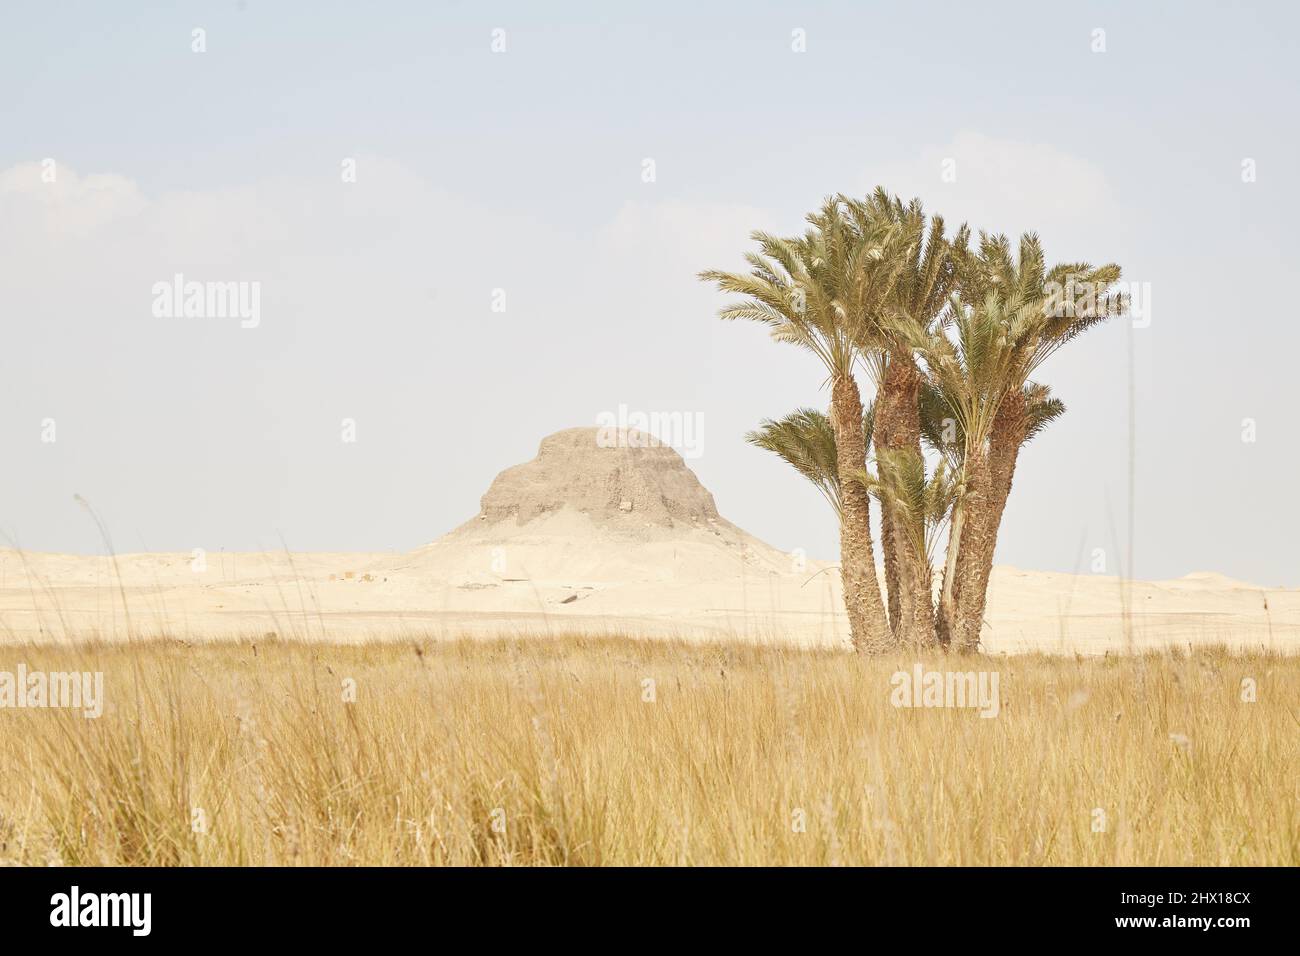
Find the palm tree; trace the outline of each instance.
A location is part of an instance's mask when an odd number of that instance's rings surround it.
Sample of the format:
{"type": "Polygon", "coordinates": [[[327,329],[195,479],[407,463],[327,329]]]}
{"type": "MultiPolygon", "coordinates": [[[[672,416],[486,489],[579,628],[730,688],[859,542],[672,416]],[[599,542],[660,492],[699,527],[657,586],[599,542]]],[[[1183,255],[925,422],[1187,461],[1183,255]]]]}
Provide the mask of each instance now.
{"type": "Polygon", "coordinates": [[[1108,291],[1121,277],[1117,265],[1093,267],[1085,263],[1062,264],[1046,271],[1040,242],[1034,234],[1022,236],[1018,257],[1013,257],[1006,237],[981,235],[979,255],[962,259],[961,294],[952,296],[940,328],[927,334],[913,333],[908,340],[924,360],[929,380],[919,403],[930,417],[945,411],[951,415],[959,441],[931,441],[960,469],[959,492],[954,507],[936,625],[940,641],[967,652],[978,645],[996,540],[1020,447],[1064,409],[1043,387],[1029,383],[1029,376],[1062,345],[1107,318],[1122,313],[1126,302],[1108,291]]]}
{"type": "Polygon", "coordinates": [[[853,478],[866,464],[866,438],[863,428],[864,409],[854,372],[861,344],[869,338],[869,319],[888,298],[901,263],[897,252],[899,231],[895,223],[875,223],[860,231],[846,222],[839,205],[833,198],[808,217],[810,228],[800,238],[782,238],[758,231],[752,237],[761,251],[748,253],[749,273],[706,271],[699,277],[745,299],[720,311],[723,319],[749,319],[768,325],[774,339],[808,349],[827,369],[831,389],[830,420],[834,431],[840,502],[841,575],[853,643],[860,652],[888,648],[893,642],[877,577],[870,523],[870,496],[866,487],[853,478]]]}
{"type": "Polygon", "coordinates": [[[934,623],[940,642],[949,644],[954,628],[955,595],[958,585],[957,558],[969,540],[968,513],[981,508],[981,498],[986,492],[987,442],[1007,381],[1014,376],[1013,367],[1018,353],[1016,344],[1036,318],[1032,304],[1010,312],[994,292],[978,307],[968,306],[956,292],[950,299],[950,310],[943,327],[926,330],[901,322],[898,329],[925,364],[928,380],[924,397],[918,395],[918,408],[927,405],[927,418],[949,423],[950,438],[936,442],[958,473],[958,489],[951,519],[942,591],[934,623]]]}
{"type": "MultiPolygon", "coordinates": [[[[874,441],[882,480],[890,485],[893,462],[907,462],[912,468],[921,457],[921,430],[919,396],[923,377],[914,357],[907,332],[931,330],[940,316],[957,277],[955,259],[962,254],[968,241],[968,231],[964,225],[951,241],[946,238],[943,217],[927,218],[919,198],[905,204],[880,187],[862,201],[839,195],[838,200],[856,231],[866,233],[888,223],[899,229],[900,266],[889,297],[866,327],[867,337],[860,343],[877,387],[874,441]]],[[[934,635],[929,563],[922,562],[911,540],[896,529],[907,517],[897,511],[892,498],[882,500],[882,545],[891,624],[900,640],[908,644],[929,643],[934,635]]]]}

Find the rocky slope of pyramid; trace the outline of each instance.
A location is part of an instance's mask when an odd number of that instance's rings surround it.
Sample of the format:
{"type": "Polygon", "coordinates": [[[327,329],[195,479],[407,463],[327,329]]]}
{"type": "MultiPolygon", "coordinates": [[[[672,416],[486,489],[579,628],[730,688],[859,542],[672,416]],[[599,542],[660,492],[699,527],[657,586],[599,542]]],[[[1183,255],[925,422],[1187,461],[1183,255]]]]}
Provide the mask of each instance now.
{"type": "Polygon", "coordinates": [[[713,498],[675,450],[640,432],[617,432],[596,428],[571,428],[542,439],[536,459],[507,469],[499,474],[481,499],[481,518],[493,523],[512,519],[521,524],[567,508],[589,515],[596,523],[635,526],[654,525],[670,529],[679,523],[697,524],[720,518],[713,498]]]}

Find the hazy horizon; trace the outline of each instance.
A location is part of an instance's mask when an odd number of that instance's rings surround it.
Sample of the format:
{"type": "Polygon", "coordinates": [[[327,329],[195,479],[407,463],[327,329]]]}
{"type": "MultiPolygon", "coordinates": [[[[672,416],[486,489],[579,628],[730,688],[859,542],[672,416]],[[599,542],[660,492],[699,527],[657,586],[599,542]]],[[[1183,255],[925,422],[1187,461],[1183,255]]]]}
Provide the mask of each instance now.
{"type": "Polygon", "coordinates": [[[1114,322],[1065,347],[1038,374],[1070,408],[1021,457],[996,562],[1030,569],[1088,572],[1100,547],[1108,574],[1122,574],[1129,511],[1129,346],[1136,359],[1135,576],[1157,580],[1208,570],[1270,586],[1300,586],[1297,509],[1279,504],[1300,460],[1287,420],[1300,332],[1277,314],[1279,276],[1296,255],[1295,125],[1280,119],[1300,89],[1300,70],[1286,49],[1300,21],[1296,12],[1209,6],[891,5],[884,38],[881,14],[845,4],[641,5],[544,11],[523,5],[395,4],[392,17],[329,3],[298,13],[248,0],[188,8],[164,4],[9,9],[0,41],[0,298],[6,335],[0,354],[0,548],[100,553],[99,530],[72,496],[81,494],[105,520],[117,551],[406,551],[468,520],[496,473],[533,457],[543,436],[626,411],[682,416],[694,430],[687,460],[729,520],[774,546],[833,560],[838,547],[834,514],[782,461],[743,442],[760,419],[828,402],[818,363],[751,326],[717,319],[724,297],[695,278],[702,268],[742,269],[752,229],[793,232],[826,194],[886,187],[957,223],[1012,234],[1036,229],[1051,261],[1117,262],[1149,297],[1141,322],[1114,322]],[[159,316],[159,288],[179,276],[202,283],[257,283],[257,316],[159,316]]]}

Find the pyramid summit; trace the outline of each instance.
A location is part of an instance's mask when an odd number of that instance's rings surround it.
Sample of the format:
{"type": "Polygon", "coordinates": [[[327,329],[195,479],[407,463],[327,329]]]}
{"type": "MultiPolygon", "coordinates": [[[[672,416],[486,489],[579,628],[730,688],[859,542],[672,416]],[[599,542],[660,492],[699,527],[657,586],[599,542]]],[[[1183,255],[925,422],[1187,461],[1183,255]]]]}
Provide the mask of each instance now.
{"type": "Polygon", "coordinates": [[[506,469],[497,476],[481,499],[480,519],[494,523],[509,520],[522,524],[567,508],[586,514],[599,524],[614,525],[630,522],[642,527],[649,523],[670,529],[679,523],[694,524],[720,518],[712,494],[703,486],[676,450],[649,434],[633,430],[587,427],[563,430],[542,439],[535,459],[506,469]]]}

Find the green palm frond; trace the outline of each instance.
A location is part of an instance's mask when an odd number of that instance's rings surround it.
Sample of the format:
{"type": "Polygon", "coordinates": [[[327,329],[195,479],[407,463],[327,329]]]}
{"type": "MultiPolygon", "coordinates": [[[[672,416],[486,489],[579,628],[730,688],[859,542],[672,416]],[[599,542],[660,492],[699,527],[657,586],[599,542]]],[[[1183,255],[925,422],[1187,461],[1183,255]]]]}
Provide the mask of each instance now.
{"type": "Polygon", "coordinates": [[[840,483],[833,423],[826,413],[810,408],[801,408],[780,419],[764,419],[757,430],[749,432],[745,437],[750,444],[774,453],[812,483],[836,510],[840,510],[840,483]]]}
{"type": "Polygon", "coordinates": [[[1059,399],[1053,397],[1049,386],[1030,382],[1023,387],[1025,402],[1026,430],[1022,444],[1031,440],[1052,422],[1063,415],[1066,410],[1065,404],[1059,399]]]}
{"type": "Polygon", "coordinates": [[[750,234],[758,249],[745,255],[749,273],[710,270],[700,273],[701,279],[715,283],[720,290],[744,296],[744,301],[726,306],[720,313],[724,319],[747,319],[767,326],[776,340],[800,346],[814,353],[833,375],[850,376],[862,350],[874,342],[873,314],[891,293],[898,271],[898,229],[893,223],[878,224],[865,234],[848,221],[836,199],[828,199],[818,211],[808,215],[809,228],[799,237],[783,237],[760,231],[750,234]]]}
{"type": "Polygon", "coordinates": [[[943,391],[940,385],[929,379],[922,382],[919,394],[920,427],[923,441],[927,447],[941,455],[952,469],[959,469],[964,456],[965,434],[959,422],[951,410],[955,400],[943,391]]]}
{"type": "Polygon", "coordinates": [[[911,449],[877,450],[878,475],[864,468],[856,476],[895,517],[897,531],[905,535],[917,554],[928,564],[932,562],[938,539],[949,518],[958,490],[958,485],[951,470],[942,458],[928,476],[925,458],[911,449]]]}
{"type": "MultiPolygon", "coordinates": [[[[890,331],[903,336],[924,367],[929,382],[921,397],[926,442],[957,467],[970,449],[983,448],[1004,396],[1024,388],[1033,372],[1058,349],[1092,327],[1125,312],[1128,302],[1114,290],[1121,273],[1114,263],[1098,267],[1085,263],[1066,263],[1047,268],[1040,240],[1033,232],[1022,235],[1015,253],[1007,236],[980,233],[975,252],[959,249],[952,254],[960,291],[949,295],[944,314],[933,329],[907,331],[905,323],[893,322],[890,331]],[[963,445],[960,453],[940,437],[934,425],[946,419],[954,421],[963,445]]],[[[1035,433],[1064,410],[1051,401],[1044,400],[1035,433]]]]}
{"type": "Polygon", "coordinates": [[[864,199],[857,199],[841,194],[835,198],[858,236],[875,236],[877,253],[889,266],[878,270],[879,281],[874,291],[882,316],[872,323],[873,345],[880,346],[882,337],[886,346],[904,352],[908,345],[896,337],[895,327],[902,322],[929,328],[943,312],[946,299],[955,287],[957,272],[955,257],[963,252],[970,233],[964,225],[953,240],[946,238],[944,218],[937,216],[927,218],[920,200],[914,198],[905,204],[899,197],[890,195],[882,186],[878,188],[864,199]],[[891,322],[882,321],[884,311],[891,313],[891,322]]]}
{"type": "MultiPolygon", "coordinates": [[[[805,406],[780,419],[763,419],[759,428],[746,434],[746,442],[772,452],[792,466],[797,472],[810,481],[838,512],[840,508],[840,481],[834,425],[827,413],[805,406]]],[[[873,431],[875,406],[873,402],[865,409],[863,423],[868,452],[873,431]]]]}

